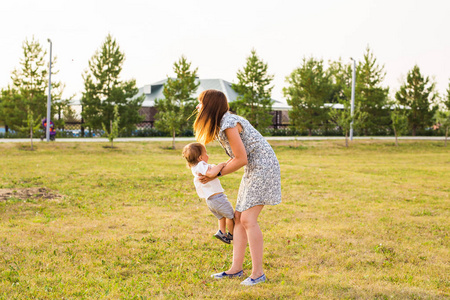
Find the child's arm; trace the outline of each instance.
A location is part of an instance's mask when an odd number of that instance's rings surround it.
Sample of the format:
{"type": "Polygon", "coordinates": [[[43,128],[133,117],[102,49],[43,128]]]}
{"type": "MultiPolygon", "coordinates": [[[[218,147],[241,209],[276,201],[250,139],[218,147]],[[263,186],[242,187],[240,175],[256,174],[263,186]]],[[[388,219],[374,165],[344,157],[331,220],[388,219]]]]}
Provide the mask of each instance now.
{"type": "Polygon", "coordinates": [[[217,176],[218,173],[225,167],[227,163],[223,162],[217,165],[210,168],[208,170],[205,174],[207,177],[213,177],[217,176]]]}

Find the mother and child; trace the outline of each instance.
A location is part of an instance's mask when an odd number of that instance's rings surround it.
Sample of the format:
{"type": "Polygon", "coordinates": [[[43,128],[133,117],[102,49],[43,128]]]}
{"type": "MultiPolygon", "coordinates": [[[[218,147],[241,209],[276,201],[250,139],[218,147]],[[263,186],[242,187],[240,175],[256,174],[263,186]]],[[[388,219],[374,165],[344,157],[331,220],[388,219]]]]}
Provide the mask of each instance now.
{"type": "Polygon", "coordinates": [[[249,245],[252,262],[252,271],[250,276],[240,283],[244,285],[251,286],[267,281],[263,268],[263,236],[258,223],[258,216],[265,205],[276,205],[281,203],[281,182],[279,162],[271,146],[257,130],[245,119],[229,112],[229,106],[225,94],[217,90],[206,90],[199,95],[198,113],[194,125],[194,129],[197,142],[188,145],[183,149],[183,154],[195,177],[194,182],[199,196],[206,199],[208,207],[219,220],[219,229],[215,236],[224,242],[229,243],[233,239],[233,258],[231,267],[225,271],[211,275],[215,279],[243,277],[243,265],[247,244],[249,245]],[[239,189],[234,215],[232,206],[225,195],[218,178],[237,171],[244,166],[244,172],[239,189]],[[215,140],[219,141],[230,159],[216,166],[208,164],[208,158],[205,145],[215,140]]]}

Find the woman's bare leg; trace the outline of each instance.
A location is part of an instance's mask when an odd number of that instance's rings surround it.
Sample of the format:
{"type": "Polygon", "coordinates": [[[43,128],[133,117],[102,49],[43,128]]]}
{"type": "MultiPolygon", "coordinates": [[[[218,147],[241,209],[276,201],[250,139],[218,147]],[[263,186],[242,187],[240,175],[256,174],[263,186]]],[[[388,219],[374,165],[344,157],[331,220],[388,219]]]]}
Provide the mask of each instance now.
{"type": "Polygon", "coordinates": [[[245,229],[249,244],[252,261],[252,273],[250,277],[254,279],[258,278],[264,274],[263,267],[263,236],[261,230],[257,221],[259,214],[264,206],[262,205],[251,207],[251,208],[243,212],[240,217],[240,222],[241,226],[245,229]]]}
{"type": "Polygon", "coordinates": [[[225,273],[230,274],[234,274],[242,270],[243,270],[243,265],[245,254],[245,250],[247,246],[247,237],[246,232],[240,221],[241,216],[241,212],[235,211],[235,221],[233,235],[233,262],[231,268],[225,273]]]}

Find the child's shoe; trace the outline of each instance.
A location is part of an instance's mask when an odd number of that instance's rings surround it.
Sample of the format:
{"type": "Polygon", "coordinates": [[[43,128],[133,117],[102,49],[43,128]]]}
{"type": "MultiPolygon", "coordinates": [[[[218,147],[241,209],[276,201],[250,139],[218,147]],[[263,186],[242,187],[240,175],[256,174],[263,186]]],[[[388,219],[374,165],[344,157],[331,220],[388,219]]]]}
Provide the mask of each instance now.
{"type": "Polygon", "coordinates": [[[227,235],[223,234],[220,229],[219,231],[218,229],[218,232],[213,236],[225,243],[230,244],[230,240],[228,239],[227,235]]]}
{"type": "Polygon", "coordinates": [[[230,241],[233,240],[233,235],[232,234],[228,232],[227,235],[227,237],[230,241]]]}

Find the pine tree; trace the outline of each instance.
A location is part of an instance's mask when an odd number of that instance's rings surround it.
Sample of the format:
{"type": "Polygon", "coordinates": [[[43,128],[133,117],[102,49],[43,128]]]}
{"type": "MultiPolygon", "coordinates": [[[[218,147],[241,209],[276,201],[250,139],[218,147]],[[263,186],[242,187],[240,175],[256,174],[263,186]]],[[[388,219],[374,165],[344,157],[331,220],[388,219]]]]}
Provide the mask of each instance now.
{"type": "Polygon", "coordinates": [[[257,55],[255,50],[253,49],[250,56],[246,60],[246,64],[242,70],[238,70],[237,75],[238,83],[231,86],[239,95],[236,100],[230,104],[232,110],[244,117],[257,129],[261,131],[265,129],[272,124],[272,116],[270,113],[272,109],[273,100],[271,98],[271,92],[274,86],[270,86],[273,76],[267,73],[268,65],[261,60],[257,55]]]}
{"type": "Polygon", "coordinates": [[[438,107],[435,103],[437,96],[435,92],[435,83],[430,81],[430,77],[425,77],[421,74],[420,69],[416,64],[411,71],[409,71],[407,75],[406,82],[401,86],[399,91],[396,92],[395,96],[399,104],[410,108],[407,114],[409,126],[412,130],[412,135],[415,136],[418,130],[423,129],[432,125],[434,115],[438,107]]]}
{"type": "MultiPolygon", "coordinates": [[[[23,120],[28,120],[28,112],[32,112],[35,115],[46,116],[47,108],[48,86],[48,64],[45,60],[46,54],[39,42],[33,38],[29,41],[27,38],[23,43],[22,48],[23,52],[23,56],[20,60],[21,67],[13,71],[11,78],[13,83],[1,91],[0,118],[5,124],[16,130],[23,125],[23,120]]],[[[60,99],[64,87],[59,81],[52,81],[52,99],[51,116],[53,116],[55,109],[54,100],[60,99]]],[[[56,75],[58,72],[54,66],[57,60],[56,58],[52,58],[52,75],[56,75]]]]}
{"type": "Polygon", "coordinates": [[[342,101],[351,101],[352,73],[352,63],[344,64],[340,58],[338,61],[329,61],[329,66],[328,70],[332,84],[332,90],[331,94],[330,103],[339,103],[342,101]]]}
{"type": "Polygon", "coordinates": [[[125,58],[125,56],[114,38],[109,33],[105,40],[89,61],[89,68],[83,75],[85,90],[82,97],[81,102],[83,109],[82,116],[87,126],[92,130],[102,129],[102,123],[109,124],[114,118],[114,107],[118,104],[120,119],[120,127],[130,131],[135,128],[136,124],[142,121],[143,117],[138,113],[145,96],[137,97],[133,97],[139,92],[134,79],[124,81],[120,79],[120,75],[125,58]]]}
{"type": "Polygon", "coordinates": [[[388,101],[388,96],[389,88],[383,88],[382,83],[385,77],[386,73],[383,66],[378,65],[377,60],[368,46],[365,53],[363,61],[359,61],[356,71],[355,98],[355,103],[361,103],[361,112],[366,112],[368,116],[364,124],[361,124],[365,134],[376,134],[378,131],[387,129],[390,121],[389,111],[386,106],[388,101]]]}
{"type": "Polygon", "coordinates": [[[155,106],[159,112],[155,116],[155,127],[163,131],[169,131],[173,138],[172,148],[175,149],[175,135],[192,126],[193,120],[190,119],[195,109],[197,99],[192,97],[200,83],[196,80],[198,68],[191,71],[191,64],[184,55],[181,57],[174,65],[173,69],[176,75],[175,79],[168,77],[167,81],[164,85],[163,94],[165,99],[159,99],[155,100],[155,106]]]}
{"type": "Polygon", "coordinates": [[[294,70],[285,80],[289,85],[283,89],[284,94],[287,99],[287,103],[293,107],[289,113],[289,117],[292,123],[293,127],[299,130],[307,129],[310,137],[314,129],[318,129],[325,124],[328,118],[328,110],[324,104],[330,102],[333,92],[333,87],[330,73],[323,69],[323,61],[312,58],[308,59],[304,58],[302,66],[294,70]]]}

